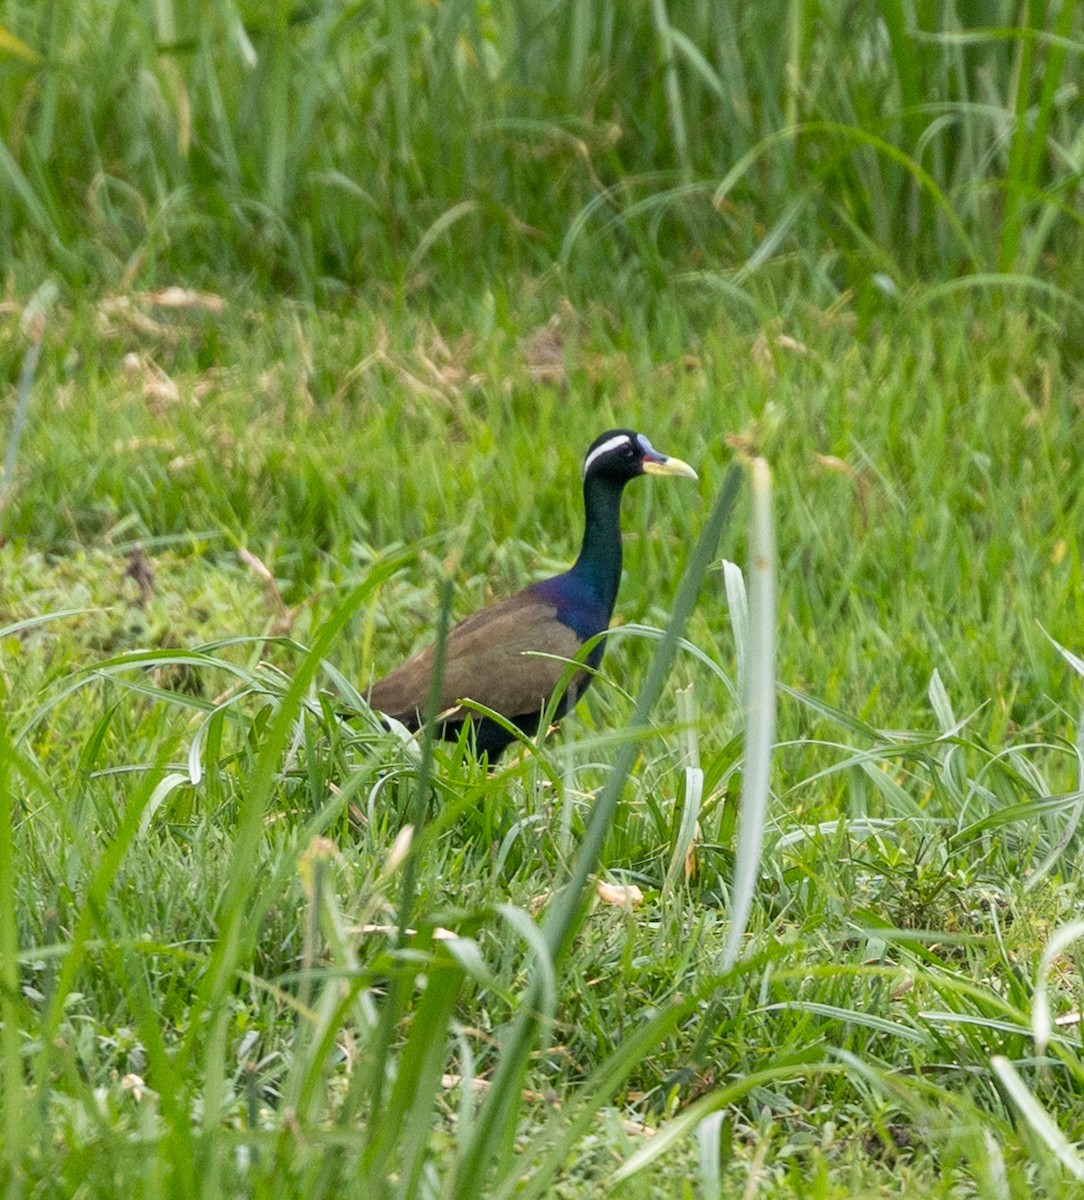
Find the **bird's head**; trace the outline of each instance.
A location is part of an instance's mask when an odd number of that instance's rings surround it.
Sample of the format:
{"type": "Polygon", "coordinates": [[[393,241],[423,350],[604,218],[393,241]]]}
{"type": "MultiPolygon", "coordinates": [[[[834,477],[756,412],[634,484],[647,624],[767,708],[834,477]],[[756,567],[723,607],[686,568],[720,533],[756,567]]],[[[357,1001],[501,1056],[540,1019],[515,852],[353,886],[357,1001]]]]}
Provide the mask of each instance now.
{"type": "Polygon", "coordinates": [[[686,463],[679,459],[665,455],[655,450],[646,436],[631,430],[610,430],[600,435],[589,447],[585,456],[583,471],[584,479],[602,479],[621,484],[644,473],[684,477],[697,479],[696,472],[686,463]]]}

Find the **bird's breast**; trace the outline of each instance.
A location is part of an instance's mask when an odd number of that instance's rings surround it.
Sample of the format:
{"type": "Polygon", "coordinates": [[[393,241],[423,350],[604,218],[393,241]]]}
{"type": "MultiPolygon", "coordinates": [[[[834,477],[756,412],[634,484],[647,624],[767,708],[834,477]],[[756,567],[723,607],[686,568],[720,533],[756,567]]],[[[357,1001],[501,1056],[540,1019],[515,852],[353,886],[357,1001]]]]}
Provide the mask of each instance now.
{"type": "Polygon", "coordinates": [[[575,633],[582,643],[608,628],[613,606],[605,600],[589,582],[570,572],[532,585],[529,590],[541,599],[554,606],[556,619],[575,633]]]}

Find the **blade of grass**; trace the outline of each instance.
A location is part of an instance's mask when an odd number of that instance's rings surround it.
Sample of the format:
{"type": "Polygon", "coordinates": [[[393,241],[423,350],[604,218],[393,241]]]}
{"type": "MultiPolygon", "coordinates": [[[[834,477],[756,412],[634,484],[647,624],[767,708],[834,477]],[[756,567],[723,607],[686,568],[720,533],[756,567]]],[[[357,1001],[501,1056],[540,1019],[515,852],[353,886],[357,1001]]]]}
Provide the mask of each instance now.
{"type": "Polygon", "coordinates": [[[28,415],[33,385],[46,328],[46,318],[58,295],[57,286],[50,280],[41,286],[28,303],[22,317],[21,328],[29,343],[24,354],[17,399],[0,481],[0,534],[2,534],[4,513],[14,485],[15,470],[21,441],[28,415]]]}
{"type": "Polygon", "coordinates": [[[1038,970],[1032,1004],[1032,1031],[1037,1051],[1040,1055],[1045,1053],[1054,1027],[1048,995],[1048,974],[1053,964],[1073,942],[1084,936],[1084,921],[1074,921],[1057,930],[1044,947],[1038,970]]]}
{"type": "Polygon", "coordinates": [[[662,68],[670,130],[675,157],[684,176],[691,174],[687,130],[680,82],[678,78],[670,21],[665,0],[652,0],[652,11],[659,56],[662,68]]]}
{"type": "Polygon", "coordinates": [[[2,1159],[8,1181],[8,1194],[16,1200],[22,1191],[25,1119],[23,1061],[20,1031],[21,1025],[18,1008],[19,986],[17,874],[14,841],[15,815],[11,785],[11,765],[14,749],[11,744],[6,720],[2,715],[6,698],[3,677],[0,673],[0,1020],[0,1053],[3,1063],[0,1075],[3,1138],[2,1159]]]}
{"type": "Polygon", "coordinates": [[[684,727],[687,746],[686,755],[684,799],[680,824],[662,889],[664,899],[672,896],[687,867],[696,836],[704,786],[704,773],[700,763],[698,738],[694,724],[692,684],[676,692],[679,723],[684,727]]]}
{"type": "Polygon", "coordinates": [[[729,925],[720,965],[725,972],[736,962],[755,895],[770,793],[770,778],[775,725],[775,558],[771,479],[767,463],[758,457],[750,464],[751,508],[749,543],[750,569],[748,636],[745,699],[745,753],[733,883],[731,887],[729,925]]]}
{"type": "Polygon", "coordinates": [[[998,1055],[991,1058],[991,1066],[1005,1091],[1025,1122],[1067,1171],[1079,1182],[1084,1182],[1084,1161],[1063,1133],[1050,1113],[1038,1100],[1008,1058],[998,1055]]]}

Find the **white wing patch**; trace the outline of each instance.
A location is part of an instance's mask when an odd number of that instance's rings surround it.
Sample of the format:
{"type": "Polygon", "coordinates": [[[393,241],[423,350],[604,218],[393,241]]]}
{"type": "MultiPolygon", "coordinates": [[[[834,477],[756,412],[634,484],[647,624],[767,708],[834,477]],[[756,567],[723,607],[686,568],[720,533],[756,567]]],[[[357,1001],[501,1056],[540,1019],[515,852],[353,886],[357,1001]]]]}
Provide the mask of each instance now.
{"type": "Polygon", "coordinates": [[[611,452],[622,444],[631,444],[631,438],[625,434],[620,434],[609,439],[595,448],[587,457],[584,462],[583,473],[585,478],[594,461],[600,457],[611,452]]]}

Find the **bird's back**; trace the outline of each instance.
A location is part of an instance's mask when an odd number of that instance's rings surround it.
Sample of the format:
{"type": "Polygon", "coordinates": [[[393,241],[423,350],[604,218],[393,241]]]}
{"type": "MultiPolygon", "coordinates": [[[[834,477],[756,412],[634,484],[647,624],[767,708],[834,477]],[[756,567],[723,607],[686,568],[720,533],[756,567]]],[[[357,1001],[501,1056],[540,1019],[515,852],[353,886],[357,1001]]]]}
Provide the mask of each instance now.
{"type": "MultiPolygon", "coordinates": [[[[564,675],[567,660],[575,657],[585,639],[606,627],[609,613],[592,616],[582,611],[578,629],[569,625],[560,584],[565,575],[529,587],[470,616],[450,629],[446,642],[445,661],[438,712],[454,708],[459,700],[469,699],[501,713],[514,723],[536,717],[564,675]]],[[[372,686],[369,699],[374,709],[399,720],[410,728],[417,728],[428,698],[437,653],[432,645],[372,686]]],[[[581,694],[591,676],[582,671],[569,687],[569,700],[581,694]]]]}

